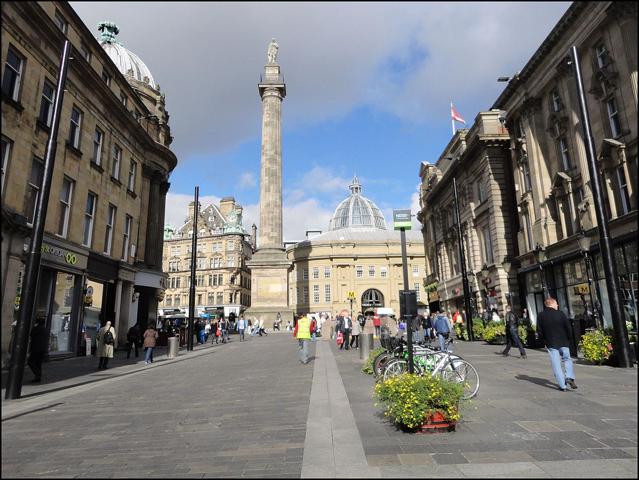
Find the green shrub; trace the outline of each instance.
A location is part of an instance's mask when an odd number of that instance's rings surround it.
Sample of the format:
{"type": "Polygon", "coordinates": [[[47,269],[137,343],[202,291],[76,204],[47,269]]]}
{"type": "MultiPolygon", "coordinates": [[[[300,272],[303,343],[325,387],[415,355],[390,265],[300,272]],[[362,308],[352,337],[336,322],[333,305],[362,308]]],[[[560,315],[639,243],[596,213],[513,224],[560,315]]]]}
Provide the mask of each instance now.
{"type": "Polygon", "coordinates": [[[385,407],[385,415],[391,418],[396,423],[411,428],[415,428],[421,426],[427,418],[437,412],[441,412],[446,420],[454,422],[458,421],[461,417],[458,406],[463,394],[463,388],[461,384],[449,381],[437,376],[420,376],[413,374],[406,373],[375,384],[374,395],[385,407]]]}
{"type": "Polygon", "coordinates": [[[522,324],[518,326],[518,334],[521,341],[522,345],[526,343],[528,336],[528,330],[527,326],[522,324]]]}
{"type": "Polygon", "coordinates": [[[454,324],[454,329],[456,337],[457,338],[461,340],[467,340],[467,337],[466,332],[467,334],[466,326],[461,324],[454,324]]]}
{"type": "Polygon", "coordinates": [[[585,333],[582,337],[579,345],[583,351],[586,359],[600,364],[609,359],[613,349],[612,344],[612,338],[604,332],[600,330],[593,330],[585,333]]]}
{"type": "Polygon", "coordinates": [[[472,320],[472,326],[474,338],[477,340],[482,340],[483,338],[484,331],[484,327],[482,319],[479,317],[474,317],[472,320]]]}
{"type": "Polygon", "coordinates": [[[502,322],[489,322],[484,329],[483,336],[484,340],[489,343],[493,342],[500,336],[505,336],[505,324],[502,322]]]}
{"type": "Polygon", "coordinates": [[[373,363],[375,358],[381,353],[385,351],[385,348],[379,347],[370,352],[368,358],[365,362],[362,368],[362,372],[371,375],[374,373],[373,368],[373,363]]]}

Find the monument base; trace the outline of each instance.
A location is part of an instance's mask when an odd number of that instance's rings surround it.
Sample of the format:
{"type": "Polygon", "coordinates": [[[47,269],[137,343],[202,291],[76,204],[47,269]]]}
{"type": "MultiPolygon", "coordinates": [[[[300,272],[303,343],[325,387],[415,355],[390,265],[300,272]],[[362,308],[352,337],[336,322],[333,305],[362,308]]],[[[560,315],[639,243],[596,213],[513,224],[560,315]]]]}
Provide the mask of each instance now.
{"type": "Polygon", "coordinates": [[[288,320],[293,321],[293,312],[288,305],[288,272],[292,264],[287,258],[284,249],[266,248],[257,251],[247,265],[251,272],[251,307],[244,312],[245,318],[258,321],[263,319],[265,327],[272,328],[279,311],[282,322],[280,327],[283,331],[288,320]]]}

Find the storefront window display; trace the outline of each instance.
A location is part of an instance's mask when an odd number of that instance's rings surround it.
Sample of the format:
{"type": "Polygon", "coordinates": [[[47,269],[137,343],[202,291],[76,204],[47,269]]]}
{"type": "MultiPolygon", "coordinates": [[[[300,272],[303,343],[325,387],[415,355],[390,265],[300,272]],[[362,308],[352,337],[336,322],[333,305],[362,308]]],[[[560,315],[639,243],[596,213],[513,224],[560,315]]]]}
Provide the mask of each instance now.
{"type": "Polygon", "coordinates": [[[104,295],[104,286],[102,283],[90,280],[86,281],[84,300],[84,334],[86,339],[95,339],[97,332],[101,326],[101,318],[102,306],[104,295]]]}

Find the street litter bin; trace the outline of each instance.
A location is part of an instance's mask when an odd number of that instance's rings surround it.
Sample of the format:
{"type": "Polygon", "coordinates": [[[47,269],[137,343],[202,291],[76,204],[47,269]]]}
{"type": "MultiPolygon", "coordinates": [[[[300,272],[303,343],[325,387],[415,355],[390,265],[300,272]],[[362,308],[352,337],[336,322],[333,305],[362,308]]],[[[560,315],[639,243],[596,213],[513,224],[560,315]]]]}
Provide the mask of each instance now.
{"type": "Polygon", "coordinates": [[[179,344],[179,337],[175,336],[173,337],[168,337],[168,348],[167,357],[170,358],[175,358],[178,356],[179,344]]]}
{"type": "Polygon", "coordinates": [[[359,343],[360,360],[367,360],[370,352],[374,349],[374,339],[372,333],[368,333],[366,334],[360,334],[359,343]]]}

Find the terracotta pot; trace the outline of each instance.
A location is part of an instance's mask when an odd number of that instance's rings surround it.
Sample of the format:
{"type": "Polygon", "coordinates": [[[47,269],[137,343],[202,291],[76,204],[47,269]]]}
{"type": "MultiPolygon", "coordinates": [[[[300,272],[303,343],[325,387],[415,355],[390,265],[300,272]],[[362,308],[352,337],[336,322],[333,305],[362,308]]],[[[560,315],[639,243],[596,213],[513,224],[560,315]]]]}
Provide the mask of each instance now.
{"type": "Polygon", "coordinates": [[[418,430],[417,433],[432,433],[446,431],[454,431],[455,429],[456,422],[452,421],[447,421],[444,416],[443,412],[437,411],[427,418],[418,430]]]}

